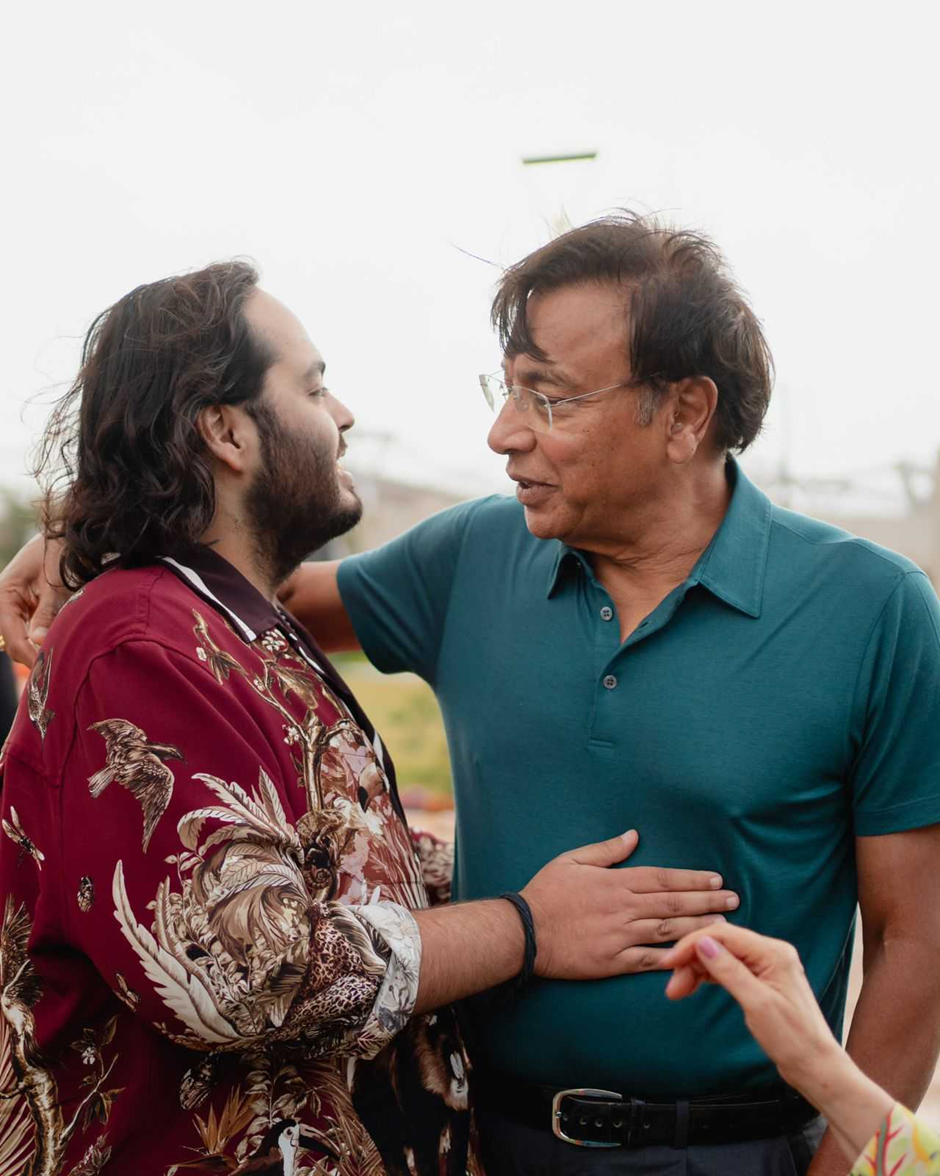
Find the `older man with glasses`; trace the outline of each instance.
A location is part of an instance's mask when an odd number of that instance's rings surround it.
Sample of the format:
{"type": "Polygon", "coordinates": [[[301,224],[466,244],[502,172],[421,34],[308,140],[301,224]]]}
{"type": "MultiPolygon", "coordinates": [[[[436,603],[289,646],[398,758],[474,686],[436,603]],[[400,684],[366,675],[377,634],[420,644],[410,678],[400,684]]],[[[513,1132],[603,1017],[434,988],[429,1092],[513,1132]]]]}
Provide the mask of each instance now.
{"type": "MultiPolygon", "coordinates": [[[[613,824],[641,831],[636,860],[657,867],[697,865],[704,853],[734,891],[728,917],[796,944],[827,1020],[840,1033],[857,903],[865,937],[865,981],[847,1047],[866,1071],[906,1104],[917,1106],[934,1069],[940,1037],[940,874],[940,605],[924,573],[899,555],[771,504],[733,460],[758,434],[771,396],[771,359],[760,326],[713,243],[627,213],[572,230],[506,271],[492,308],[503,351],[503,374],[479,378],[496,416],[489,438],[516,484],[515,500],[496,496],[446,510],[376,552],[299,570],[289,587],[289,604],[331,649],[361,646],[380,671],[414,670],[434,686],[447,726],[458,808],[454,896],[462,900],[517,889],[541,863],[570,844],[598,840],[613,824]]],[[[810,1106],[784,1085],[722,990],[677,1007],[663,998],[663,943],[679,937],[690,909],[650,922],[647,943],[630,974],[595,983],[536,980],[507,1003],[467,1008],[487,1173],[683,1173],[694,1176],[844,1173],[844,1161],[810,1106]]]]}

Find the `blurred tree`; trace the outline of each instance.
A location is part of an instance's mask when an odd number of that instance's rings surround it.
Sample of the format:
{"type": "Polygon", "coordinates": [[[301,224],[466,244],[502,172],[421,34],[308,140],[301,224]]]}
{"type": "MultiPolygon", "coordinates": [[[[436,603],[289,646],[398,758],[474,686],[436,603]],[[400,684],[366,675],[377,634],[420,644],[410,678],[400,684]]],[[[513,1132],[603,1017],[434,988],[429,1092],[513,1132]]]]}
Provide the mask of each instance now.
{"type": "Polygon", "coordinates": [[[6,487],[0,487],[0,569],[4,566],[27,540],[37,531],[37,514],[32,504],[23,496],[6,487]]]}

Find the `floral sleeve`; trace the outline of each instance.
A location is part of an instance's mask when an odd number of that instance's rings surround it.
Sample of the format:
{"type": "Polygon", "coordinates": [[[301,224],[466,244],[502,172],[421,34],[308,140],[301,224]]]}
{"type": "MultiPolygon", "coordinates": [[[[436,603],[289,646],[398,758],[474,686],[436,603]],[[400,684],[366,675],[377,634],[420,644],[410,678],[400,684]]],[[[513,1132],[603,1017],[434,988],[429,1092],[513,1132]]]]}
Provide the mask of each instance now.
{"type": "Polygon", "coordinates": [[[900,1104],[896,1104],[853,1166],[850,1176],[940,1176],[940,1138],[900,1104]]]}
{"type": "Polygon", "coordinates": [[[405,1025],[415,1003],[420,965],[420,936],[412,914],[396,902],[343,903],[336,898],[329,837],[344,816],[338,808],[297,813],[295,797],[303,795],[295,779],[287,778],[247,715],[248,704],[234,705],[230,690],[159,645],[144,642],[117,650],[96,661],[77,700],[78,733],[66,769],[64,828],[89,831],[84,837],[66,838],[65,871],[98,897],[71,910],[72,936],[120,995],[130,986],[132,1007],[174,1041],[197,1051],[242,1051],[264,1041],[302,1041],[311,1054],[373,1056],[405,1025]]]}
{"type": "Polygon", "coordinates": [[[421,865],[423,879],[432,906],[450,903],[454,862],[454,844],[443,840],[422,829],[412,829],[412,840],[421,865]]]}

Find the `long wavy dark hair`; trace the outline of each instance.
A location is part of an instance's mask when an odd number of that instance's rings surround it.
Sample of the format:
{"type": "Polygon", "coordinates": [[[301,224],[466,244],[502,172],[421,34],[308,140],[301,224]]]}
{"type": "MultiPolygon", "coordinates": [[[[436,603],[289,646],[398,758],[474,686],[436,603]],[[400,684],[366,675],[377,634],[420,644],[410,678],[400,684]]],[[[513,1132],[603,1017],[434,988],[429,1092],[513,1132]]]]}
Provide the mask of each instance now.
{"type": "Polygon", "coordinates": [[[137,565],[191,548],[208,527],[215,509],[214,481],[206,447],[196,423],[201,410],[215,404],[247,404],[257,401],[272,357],[269,348],[251,330],[244,313],[245,302],[259,280],[255,268],[244,261],[232,261],[137,287],[96,318],[85,337],[79,375],[55,408],[38,449],[35,472],[44,490],[43,524],[46,537],[65,541],[60,567],[63,582],[74,588],[93,579],[117,556],[123,564],[137,565]]]}

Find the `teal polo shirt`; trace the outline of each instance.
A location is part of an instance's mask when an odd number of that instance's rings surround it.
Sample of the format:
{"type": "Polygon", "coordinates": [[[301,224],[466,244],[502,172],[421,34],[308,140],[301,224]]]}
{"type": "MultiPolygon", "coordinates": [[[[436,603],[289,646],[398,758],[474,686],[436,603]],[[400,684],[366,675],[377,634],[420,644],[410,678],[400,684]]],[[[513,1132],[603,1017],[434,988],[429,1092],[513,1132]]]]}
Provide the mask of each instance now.
{"type": "MultiPolygon", "coordinates": [[[[940,605],[927,577],[907,559],[818,521],[776,507],[730,462],[733,495],[723,523],[690,574],[621,645],[614,606],[582,552],[530,535],[517,501],[495,496],[448,509],[378,550],[343,561],[338,578],[342,598],[366,654],[382,672],[415,671],[434,687],[443,713],[452,761],[458,820],[455,898],[472,900],[520,888],[554,855],[637,827],[640,845],[628,864],[717,869],[742,900],[731,921],[795,943],[833,1032],[841,1032],[857,897],[853,838],[908,830],[940,821],[940,605]]],[[[665,973],[647,973],[594,982],[539,981],[488,1015],[477,1050],[478,1058],[510,1075],[557,1086],[591,1085],[641,1097],[682,1097],[734,1091],[777,1083],[776,1070],[748,1033],[738,1007],[722,989],[709,987],[677,1005],[664,998],[665,973]]]]}

